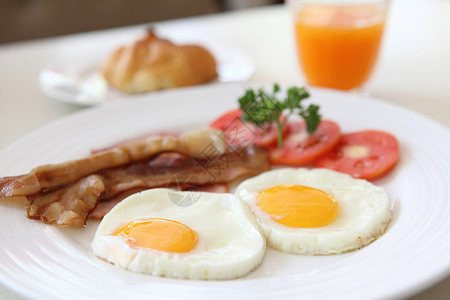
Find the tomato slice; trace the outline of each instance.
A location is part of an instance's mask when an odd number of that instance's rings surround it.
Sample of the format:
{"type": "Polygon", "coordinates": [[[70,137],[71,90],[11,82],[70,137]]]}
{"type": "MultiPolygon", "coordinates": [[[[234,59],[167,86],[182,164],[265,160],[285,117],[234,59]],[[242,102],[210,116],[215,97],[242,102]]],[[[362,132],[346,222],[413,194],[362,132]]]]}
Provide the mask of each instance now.
{"type": "Polygon", "coordinates": [[[232,123],[237,119],[241,119],[241,117],[243,113],[241,109],[236,109],[227,112],[216,119],[210,124],[210,127],[215,128],[220,130],[224,130],[232,123]]]}
{"type": "Polygon", "coordinates": [[[226,136],[226,143],[232,146],[246,146],[252,144],[256,144],[265,147],[269,147],[277,142],[278,134],[276,126],[272,125],[262,127],[258,127],[241,119],[243,113],[241,109],[235,109],[224,114],[210,124],[210,127],[224,131],[226,136]]]}
{"type": "Polygon", "coordinates": [[[312,163],[315,159],[333,149],[339,141],[340,135],[340,129],[337,123],[327,120],[322,120],[314,133],[310,135],[306,130],[306,126],[305,122],[301,121],[291,123],[287,123],[288,131],[287,135],[284,139],[284,143],[282,148],[271,147],[270,151],[270,159],[272,163],[287,165],[302,165],[312,163]]]}
{"type": "Polygon", "coordinates": [[[356,178],[361,178],[371,180],[376,178],[388,172],[397,162],[399,155],[399,145],[397,139],[390,134],[382,131],[368,130],[343,135],[338,145],[329,153],[319,158],[316,162],[317,166],[331,169],[348,174],[356,178]]]}

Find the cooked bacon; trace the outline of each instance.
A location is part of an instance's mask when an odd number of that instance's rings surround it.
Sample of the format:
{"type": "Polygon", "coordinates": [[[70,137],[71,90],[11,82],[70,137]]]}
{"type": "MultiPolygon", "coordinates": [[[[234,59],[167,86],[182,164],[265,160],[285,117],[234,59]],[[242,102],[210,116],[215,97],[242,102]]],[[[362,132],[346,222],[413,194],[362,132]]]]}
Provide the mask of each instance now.
{"type": "Polygon", "coordinates": [[[77,182],[64,187],[50,193],[43,193],[28,197],[29,205],[27,212],[27,217],[34,219],[39,219],[44,222],[50,224],[56,224],[60,226],[75,226],[80,227],[85,224],[86,216],[94,209],[101,194],[105,188],[101,177],[97,175],[91,175],[81,179],[77,182]]]}
{"type": "Polygon", "coordinates": [[[189,184],[199,186],[220,182],[225,183],[234,180],[239,177],[255,175],[269,168],[266,151],[260,148],[248,147],[239,151],[231,151],[214,159],[208,160],[201,160],[185,156],[175,153],[165,154],[154,159],[144,160],[121,167],[107,169],[97,173],[103,177],[106,188],[102,195],[104,199],[109,199],[120,193],[130,189],[139,188],[148,188],[175,185],[189,184]]]}
{"type": "MultiPolygon", "coordinates": [[[[135,193],[145,190],[146,189],[137,188],[139,189],[134,189],[127,191],[107,200],[99,201],[97,205],[90,215],[89,214],[89,219],[101,219],[116,205],[124,199],[129,196],[135,193]]],[[[186,185],[182,187],[172,186],[167,187],[177,190],[195,190],[205,192],[224,193],[228,192],[228,185],[221,183],[217,183],[215,184],[211,184],[203,186],[195,187],[186,185]]]]}
{"type": "Polygon", "coordinates": [[[107,151],[125,144],[142,140],[155,136],[166,136],[179,137],[181,134],[178,132],[161,131],[159,132],[153,132],[123,140],[114,144],[101,148],[91,150],[91,154],[95,154],[101,152],[107,151]]]}
{"type": "Polygon", "coordinates": [[[71,183],[81,178],[107,168],[122,166],[134,162],[149,158],[159,153],[170,151],[180,152],[192,157],[205,158],[210,156],[210,151],[203,150],[213,149],[213,156],[223,155],[226,151],[225,141],[220,138],[220,131],[213,129],[204,129],[185,133],[179,137],[169,136],[150,136],[141,140],[134,140],[117,146],[108,150],[94,154],[89,157],[57,164],[40,166],[34,169],[29,173],[24,175],[2,178],[0,181],[0,197],[17,196],[25,196],[32,195],[40,191],[47,190],[71,183]]]}
{"type": "Polygon", "coordinates": [[[113,197],[109,199],[101,201],[98,201],[96,206],[93,210],[89,215],[89,218],[94,219],[102,219],[113,207],[124,199],[133,194],[142,191],[146,189],[147,188],[135,188],[137,189],[132,189],[124,192],[113,197]]]}
{"type": "Polygon", "coordinates": [[[223,184],[217,183],[216,184],[212,184],[199,187],[198,190],[203,192],[218,193],[227,193],[229,190],[229,188],[227,184],[223,184]]]}
{"type": "Polygon", "coordinates": [[[89,157],[57,164],[47,165],[37,167],[27,174],[13,177],[5,177],[0,180],[0,197],[15,196],[25,196],[32,195],[42,190],[53,188],[71,183],[81,178],[107,168],[125,165],[129,163],[144,159],[161,152],[168,151],[177,151],[180,147],[178,138],[169,136],[152,136],[143,140],[130,142],[109,150],[95,154],[89,157]]]}
{"type": "Polygon", "coordinates": [[[17,196],[22,196],[32,195],[37,193],[42,189],[37,178],[34,173],[30,173],[23,175],[6,177],[0,178],[0,198],[4,197],[17,196]]]}
{"type": "MultiPolygon", "coordinates": [[[[233,149],[222,155],[205,159],[189,157],[183,154],[172,152],[167,152],[131,162],[124,165],[98,170],[94,173],[57,186],[46,185],[46,188],[42,188],[41,178],[37,181],[40,188],[36,189],[32,175],[38,176],[39,172],[18,176],[12,181],[5,179],[6,184],[2,184],[2,192],[17,195],[20,191],[25,192],[29,202],[27,217],[34,219],[39,219],[46,223],[62,226],[83,226],[87,218],[96,207],[100,207],[99,210],[109,210],[105,200],[113,201],[109,205],[116,203],[132,193],[150,188],[161,187],[176,187],[180,189],[188,189],[194,187],[205,187],[212,184],[227,183],[243,176],[252,176],[269,169],[269,164],[266,150],[256,147],[249,147],[241,149],[233,149]],[[20,186],[19,182],[27,184],[20,186]]],[[[71,176],[69,168],[64,170],[61,166],[53,168],[61,170],[52,175],[61,174],[71,176]]],[[[53,179],[42,177],[42,182],[49,182],[53,179]]],[[[76,167],[74,173],[78,172],[76,167]]]]}

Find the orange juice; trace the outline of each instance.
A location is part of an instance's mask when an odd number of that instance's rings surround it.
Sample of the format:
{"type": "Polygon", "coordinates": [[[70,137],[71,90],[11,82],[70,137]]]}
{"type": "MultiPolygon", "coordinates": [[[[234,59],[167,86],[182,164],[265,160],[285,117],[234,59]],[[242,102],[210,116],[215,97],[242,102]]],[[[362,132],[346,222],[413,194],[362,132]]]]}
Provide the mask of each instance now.
{"type": "Polygon", "coordinates": [[[367,80],[376,62],[384,26],[384,13],[372,6],[352,6],[348,7],[340,6],[313,6],[309,5],[301,9],[295,16],[295,27],[299,58],[304,74],[311,85],[347,90],[359,87],[367,80]]]}

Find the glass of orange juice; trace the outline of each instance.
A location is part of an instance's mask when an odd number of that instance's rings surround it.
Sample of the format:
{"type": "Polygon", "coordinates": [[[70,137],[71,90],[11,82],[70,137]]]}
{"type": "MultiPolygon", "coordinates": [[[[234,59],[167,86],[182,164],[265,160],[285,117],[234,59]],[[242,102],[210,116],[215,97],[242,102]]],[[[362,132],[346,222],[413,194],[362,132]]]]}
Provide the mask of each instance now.
{"type": "Polygon", "coordinates": [[[304,74],[310,85],[345,90],[359,89],[368,79],[376,63],[385,23],[389,0],[350,0],[346,1],[342,0],[292,0],[290,4],[294,13],[295,33],[299,60],[304,74]]]}

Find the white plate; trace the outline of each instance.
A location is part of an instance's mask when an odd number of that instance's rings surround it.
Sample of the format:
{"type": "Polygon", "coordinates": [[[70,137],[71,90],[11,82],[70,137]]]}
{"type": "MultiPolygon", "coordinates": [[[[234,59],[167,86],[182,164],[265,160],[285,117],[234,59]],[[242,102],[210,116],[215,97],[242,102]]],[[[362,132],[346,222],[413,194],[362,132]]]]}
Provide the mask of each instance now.
{"type": "MultiPolygon", "coordinates": [[[[101,63],[112,51],[113,47],[107,49],[100,47],[95,51],[89,47],[76,51],[68,51],[63,55],[48,63],[42,70],[39,76],[39,80],[42,91],[51,98],[65,102],[79,105],[88,106],[114,101],[130,95],[121,92],[111,88],[99,72],[99,67],[101,63]]],[[[213,44],[207,47],[213,54],[217,61],[217,68],[218,78],[211,83],[223,83],[246,80],[254,73],[254,68],[250,58],[244,53],[237,49],[224,45],[213,44]]]]}
{"type": "MultiPolygon", "coordinates": [[[[131,297],[207,299],[258,299],[287,297],[296,298],[335,299],[394,298],[410,296],[446,277],[450,269],[450,246],[448,235],[450,231],[449,166],[450,133],[447,129],[428,119],[407,110],[379,100],[319,89],[311,89],[313,102],[320,104],[325,118],[336,120],[344,132],[374,128],[389,131],[399,138],[401,146],[401,159],[389,176],[374,182],[386,188],[395,203],[394,218],[386,233],[376,241],[361,250],[337,256],[303,256],[287,255],[271,250],[267,251],[262,265],[251,274],[241,279],[228,281],[195,281],[161,278],[132,273],[115,267],[93,256],[89,246],[98,222],[89,222],[86,229],[61,228],[26,219],[24,215],[24,203],[15,203],[9,200],[0,203],[1,282],[17,292],[32,298],[106,298],[131,297]]],[[[27,172],[37,165],[84,157],[94,148],[102,147],[122,139],[152,131],[196,128],[204,126],[226,110],[237,107],[237,97],[243,94],[243,88],[235,84],[200,88],[189,88],[169,93],[143,96],[105,106],[85,110],[50,124],[28,135],[0,153],[0,176],[13,175],[27,172]]]]}

